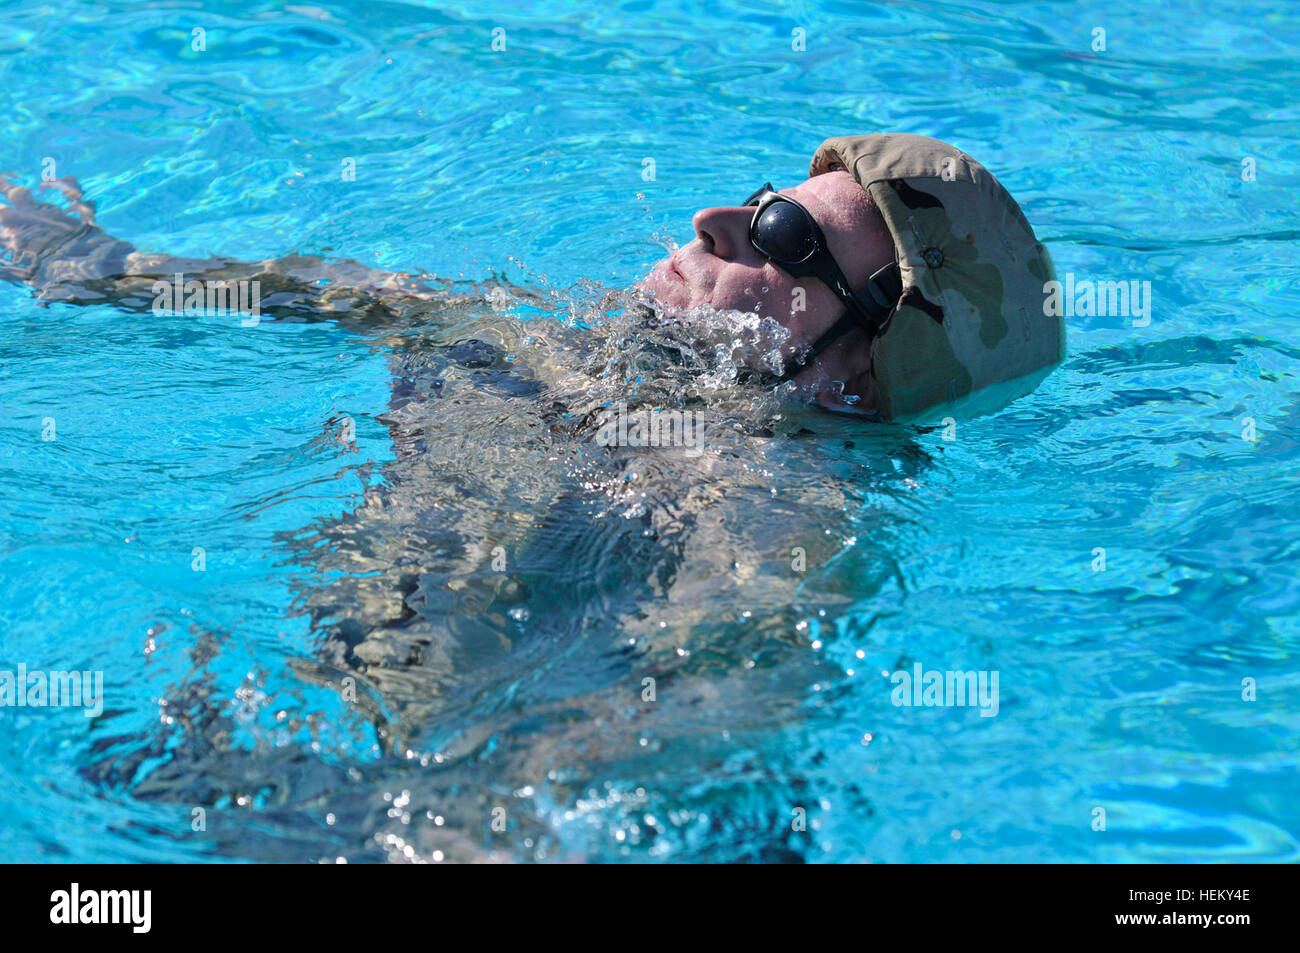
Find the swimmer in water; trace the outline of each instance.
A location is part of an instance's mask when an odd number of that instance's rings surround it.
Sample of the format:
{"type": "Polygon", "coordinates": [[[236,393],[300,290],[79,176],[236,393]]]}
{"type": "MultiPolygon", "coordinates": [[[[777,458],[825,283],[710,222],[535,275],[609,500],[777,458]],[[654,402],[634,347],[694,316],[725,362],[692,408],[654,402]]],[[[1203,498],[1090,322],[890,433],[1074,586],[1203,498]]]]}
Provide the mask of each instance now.
{"type": "MultiPolygon", "coordinates": [[[[1044,313],[1044,285],[1054,279],[1051,260],[1013,198],[984,167],[957,149],[937,140],[905,133],[828,138],[814,154],[806,181],[780,191],[765,185],[737,205],[701,209],[693,218],[695,239],[656,265],[634,290],[652,300],[661,316],[699,313],[701,309],[753,313],[779,329],[777,363],[752,362],[760,380],[787,383],[823,407],[889,421],[922,422],[954,413],[987,413],[1032,390],[1064,356],[1063,319],[1044,313]]],[[[44,183],[65,193],[68,211],[35,199],[29,190],[0,178],[0,191],[10,204],[0,208],[0,277],[32,285],[45,300],[73,303],[110,303],[133,311],[153,308],[157,285],[182,274],[187,282],[258,281],[264,313],[278,318],[321,319],[377,326],[408,303],[447,300],[449,294],[423,281],[350,262],[297,256],[252,263],[142,253],[100,229],[74,178],[44,183]]]]}
{"type": "MultiPolygon", "coordinates": [[[[470,860],[480,849],[444,838],[476,830],[503,790],[543,789],[559,804],[612,778],[641,777],[658,743],[706,761],[733,757],[724,725],[747,742],[799,723],[805,690],[841,671],[808,645],[810,617],[831,631],[842,609],[907,591],[905,530],[892,504],[925,480],[933,464],[912,428],[870,424],[990,410],[1032,389],[1061,357],[1064,328],[1042,308],[1052,264],[1012,199],[983,167],[947,144],[903,134],[829,139],[814,155],[807,180],[782,190],[739,188],[732,204],[698,212],[694,240],[654,267],[615,314],[601,302],[572,327],[537,307],[524,322],[452,286],[346,262],[298,256],[248,263],[146,254],[102,231],[73,180],[50,183],[70,200],[64,211],[9,183],[0,212],[0,276],[32,286],[41,300],[153,311],[156,282],[257,280],[264,319],[334,322],[384,346],[392,374],[388,405],[360,409],[392,437],[383,461],[360,460],[369,477],[361,500],[278,538],[299,571],[292,611],[311,615],[312,648],[289,655],[298,678],[337,691],[346,677],[356,686],[355,706],[389,751],[440,751],[436,772],[403,757],[409,789],[439,807],[445,827],[379,816],[373,830],[470,860]],[[703,423],[706,446],[597,445],[601,410],[626,405],[688,409],[703,423]],[[760,325],[772,334],[743,354],[752,379],[740,380],[726,347],[760,325]],[[691,329],[721,317],[722,350],[692,346],[691,329]],[[648,677],[673,697],[670,704],[632,706],[648,677]],[[740,312],[760,319],[734,329],[740,312]]],[[[195,671],[167,690],[171,710],[184,713],[123,740],[87,769],[88,777],[181,804],[215,804],[277,775],[263,751],[240,746],[225,687],[210,661],[228,638],[212,621],[177,616],[177,625],[196,626],[195,671]]],[[[391,778],[341,773],[352,762],[327,754],[277,787],[277,802],[366,819],[391,778]]],[[[804,791],[811,782],[800,765],[767,767],[764,783],[804,791]]],[[[514,853],[529,857],[548,832],[537,820],[511,834],[514,853]]],[[[662,774],[655,781],[666,803],[691,804],[694,794],[662,774]]],[[[353,736],[349,719],[324,737],[353,736]]],[[[303,438],[303,453],[334,450],[303,438]]]]}

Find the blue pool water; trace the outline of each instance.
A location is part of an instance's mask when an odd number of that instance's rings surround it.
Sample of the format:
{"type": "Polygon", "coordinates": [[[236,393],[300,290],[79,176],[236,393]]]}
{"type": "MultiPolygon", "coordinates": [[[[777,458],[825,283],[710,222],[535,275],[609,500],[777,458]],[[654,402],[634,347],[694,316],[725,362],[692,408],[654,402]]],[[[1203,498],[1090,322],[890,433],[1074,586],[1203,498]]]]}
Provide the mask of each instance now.
{"type": "Polygon", "coordinates": [[[8,2],[0,12],[0,78],[9,106],[0,166],[34,184],[48,158],[83,183],[105,229],[145,249],[256,260],[298,251],[358,259],[376,267],[533,288],[556,308],[635,281],[662,252],[658,239],[687,240],[693,210],[803,178],[813,148],[828,134],[900,130],[948,139],[987,165],[1019,199],[1062,274],[1151,282],[1152,318],[1071,317],[1068,360],[1033,396],[943,432],[812,421],[813,437],[739,435],[708,478],[651,462],[616,473],[561,442],[458,397],[409,445],[389,431],[395,369],[412,336],[331,323],[238,322],[37,303],[28,288],[0,285],[0,668],[102,670],[105,710],[0,709],[0,860],[320,860],[1295,861],[1300,853],[1300,538],[1300,351],[1294,326],[1300,299],[1300,13],[1283,3],[794,3],[301,3],[8,2]],[[484,580],[446,568],[447,551],[510,532],[512,511],[541,513],[517,574],[528,593],[499,613],[437,608],[484,580]],[[923,667],[999,672],[1000,710],[896,707],[885,671],[923,667]],[[424,630],[420,661],[339,659],[328,647],[362,628],[385,652],[424,630]],[[681,528],[637,529],[689,493],[717,494],[681,528]],[[824,542],[805,577],[790,585],[786,531],[824,542]],[[378,625],[410,611],[383,586],[404,565],[417,623],[378,625]],[[495,441],[509,449],[504,464],[475,454],[495,441]],[[627,502],[624,487],[672,487],[627,502]],[[642,700],[642,678],[658,678],[658,701],[642,700]],[[355,420],[355,443],[337,439],[341,418],[355,420]]]}

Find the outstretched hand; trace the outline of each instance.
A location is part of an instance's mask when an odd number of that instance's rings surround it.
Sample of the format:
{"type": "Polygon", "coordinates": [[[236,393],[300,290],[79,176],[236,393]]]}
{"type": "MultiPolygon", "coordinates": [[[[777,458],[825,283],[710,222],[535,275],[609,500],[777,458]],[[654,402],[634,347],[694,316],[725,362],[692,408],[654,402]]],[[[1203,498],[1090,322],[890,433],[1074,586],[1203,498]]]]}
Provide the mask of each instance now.
{"type": "Polygon", "coordinates": [[[0,175],[0,191],[8,205],[0,204],[0,278],[32,284],[40,290],[42,297],[63,300],[79,298],[81,293],[96,294],[84,284],[121,275],[125,268],[125,258],[135,250],[129,243],[114,238],[96,224],[94,204],[83,200],[82,190],[75,177],[69,176],[41,183],[40,190],[57,189],[68,201],[67,209],[37,199],[29,189],[0,175]]]}

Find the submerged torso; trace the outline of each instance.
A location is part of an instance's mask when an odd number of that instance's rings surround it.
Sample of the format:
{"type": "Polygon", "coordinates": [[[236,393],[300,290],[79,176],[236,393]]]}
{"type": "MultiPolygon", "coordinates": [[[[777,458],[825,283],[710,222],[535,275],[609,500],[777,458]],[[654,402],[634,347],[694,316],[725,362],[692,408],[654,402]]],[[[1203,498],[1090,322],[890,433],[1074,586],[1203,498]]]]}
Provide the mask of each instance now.
{"type": "Polygon", "coordinates": [[[850,546],[879,461],[914,450],[903,435],[806,407],[750,382],[725,347],[710,351],[692,334],[656,323],[638,308],[585,314],[606,323],[592,328],[543,313],[521,322],[514,307],[468,307],[442,313],[392,339],[393,400],[381,419],[391,430],[395,454],[364,506],[292,543],[324,575],[343,573],[305,598],[326,635],[324,655],[334,665],[357,668],[381,686],[396,671],[405,709],[419,721],[438,712],[446,693],[478,684],[471,669],[516,655],[521,642],[588,638],[608,652],[632,644],[651,654],[709,639],[710,624],[723,611],[760,619],[808,600],[829,562],[850,546]],[[619,413],[642,424],[667,412],[690,416],[696,430],[670,446],[681,431],[620,433],[624,446],[603,443],[619,413]],[[860,465],[846,464],[845,444],[867,444],[860,465]]]}
{"type": "MultiPolygon", "coordinates": [[[[366,767],[330,751],[372,724],[385,758],[410,759],[404,782],[418,803],[436,805],[440,824],[383,821],[375,837],[464,860],[479,856],[485,816],[513,790],[525,819],[505,833],[513,856],[546,855],[545,805],[575,803],[598,778],[638,778],[661,748],[700,765],[735,749],[736,738],[761,738],[800,718],[807,689],[830,674],[809,625],[880,591],[900,573],[888,547],[876,544],[895,529],[890,500],[928,461],[906,433],[809,408],[745,382],[726,345],[712,350],[605,301],[577,307],[517,300],[424,304],[357,342],[388,349],[393,384],[388,406],[373,409],[392,436],[393,459],[363,474],[369,487],[363,505],[282,540],[303,573],[297,610],[311,613],[318,649],[292,666],[304,681],[337,692],[360,720],[331,725],[309,716],[320,759],[295,769],[276,802],[377,822],[366,767]],[[598,440],[603,412],[621,404],[628,414],[672,409],[699,415],[703,436],[692,446],[606,446],[598,440]]],[[[245,790],[277,753],[234,744],[226,706],[199,671],[172,693],[173,704],[195,713],[140,748],[159,753],[147,784],[187,803],[211,803],[245,790]]],[[[124,768],[115,762],[92,769],[120,780],[124,768]]],[[[373,783],[392,785],[391,761],[373,783]]]]}

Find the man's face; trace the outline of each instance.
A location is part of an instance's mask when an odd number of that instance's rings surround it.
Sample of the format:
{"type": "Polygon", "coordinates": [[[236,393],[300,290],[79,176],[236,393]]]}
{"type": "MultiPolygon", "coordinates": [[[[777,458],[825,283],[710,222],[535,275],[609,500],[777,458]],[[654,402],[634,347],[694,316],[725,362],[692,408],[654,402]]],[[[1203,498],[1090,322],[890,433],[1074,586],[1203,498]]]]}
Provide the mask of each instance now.
{"type": "MultiPolygon", "coordinates": [[[[756,313],[761,317],[771,317],[791,331],[789,344],[796,348],[808,346],[840,316],[844,307],[826,285],[812,277],[796,279],[758,253],[749,240],[749,227],[755,210],[751,207],[730,206],[701,209],[692,219],[696,238],[659,264],[637,285],[673,311],[704,305],[756,313]]],[[[846,171],[835,171],[810,178],[794,187],[778,190],[802,204],[820,224],[829,248],[853,290],[861,288],[873,272],[893,260],[893,244],[879,211],[872,205],[866,193],[846,171]]],[[[754,190],[741,188],[738,201],[754,190]]]]}

